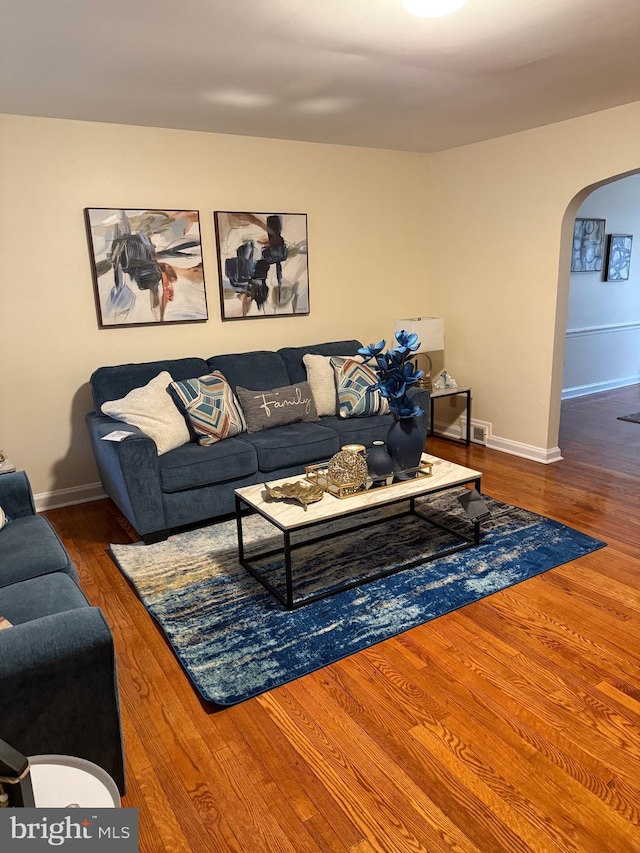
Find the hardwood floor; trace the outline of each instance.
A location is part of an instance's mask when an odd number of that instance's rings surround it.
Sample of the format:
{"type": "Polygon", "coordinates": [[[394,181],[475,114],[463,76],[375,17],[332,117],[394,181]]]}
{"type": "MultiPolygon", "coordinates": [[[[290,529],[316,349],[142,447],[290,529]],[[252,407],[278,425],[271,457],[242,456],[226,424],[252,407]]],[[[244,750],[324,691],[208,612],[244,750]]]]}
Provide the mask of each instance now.
{"type": "Polygon", "coordinates": [[[640,410],[640,385],[563,403],[560,444],[565,460],[547,466],[475,446],[467,448],[430,438],[430,452],[484,471],[483,490],[497,498],[549,516],[606,541],[609,547],[505,590],[238,706],[220,711],[203,705],[151,618],[107,554],[107,543],[130,541],[111,502],[104,501],[48,512],[78,566],[83,586],[92,602],[102,607],[114,631],[117,649],[129,788],[122,805],[140,808],[141,853],[224,851],[294,853],[399,853],[453,851],[564,853],[578,851],[625,853],[640,849],[640,424],[617,421],[616,416],[640,410]]]}

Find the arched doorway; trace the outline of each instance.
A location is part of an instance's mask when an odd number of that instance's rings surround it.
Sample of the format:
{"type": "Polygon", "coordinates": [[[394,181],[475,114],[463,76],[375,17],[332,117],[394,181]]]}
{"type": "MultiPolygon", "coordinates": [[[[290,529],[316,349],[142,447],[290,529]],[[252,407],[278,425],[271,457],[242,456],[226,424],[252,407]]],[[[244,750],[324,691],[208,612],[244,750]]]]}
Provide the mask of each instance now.
{"type": "Polygon", "coordinates": [[[634,170],[585,187],[568,205],[563,220],[558,286],[550,425],[550,434],[559,437],[562,399],[595,393],[640,382],[640,170],[634,170]],[[571,257],[575,218],[605,219],[602,271],[571,272],[571,257]],[[606,267],[608,242],[611,234],[630,234],[635,237],[629,279],[624,281],[607,281],[606,267]]]}

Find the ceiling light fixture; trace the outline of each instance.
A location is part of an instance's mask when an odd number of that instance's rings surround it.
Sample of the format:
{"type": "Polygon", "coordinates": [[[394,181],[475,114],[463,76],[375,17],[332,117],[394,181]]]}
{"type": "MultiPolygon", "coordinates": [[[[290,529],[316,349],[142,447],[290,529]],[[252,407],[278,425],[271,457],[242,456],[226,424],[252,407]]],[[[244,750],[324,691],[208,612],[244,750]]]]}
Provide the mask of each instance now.
{"type": "Polygon", "coordinates": [[[402,3],[409,12],[418,16],[433,18],[442,17],[451,14],[463,7],[468,0],[402,0],[402,3]]]}

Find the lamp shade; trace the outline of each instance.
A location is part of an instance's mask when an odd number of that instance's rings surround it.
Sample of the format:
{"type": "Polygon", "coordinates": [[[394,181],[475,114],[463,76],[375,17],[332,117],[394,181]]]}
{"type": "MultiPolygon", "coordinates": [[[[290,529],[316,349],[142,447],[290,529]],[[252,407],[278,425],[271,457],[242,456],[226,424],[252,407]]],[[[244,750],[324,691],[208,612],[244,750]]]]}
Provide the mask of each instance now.
{"type": "Polygon", "coordinates": [[[418,352],[428,352],[444,350],[444,326],[442,318],[430,317],[416,317],[401,319],[396,321],[396,332],[403,330],[408,332],[417,334],[420,345],[418,352]]]}

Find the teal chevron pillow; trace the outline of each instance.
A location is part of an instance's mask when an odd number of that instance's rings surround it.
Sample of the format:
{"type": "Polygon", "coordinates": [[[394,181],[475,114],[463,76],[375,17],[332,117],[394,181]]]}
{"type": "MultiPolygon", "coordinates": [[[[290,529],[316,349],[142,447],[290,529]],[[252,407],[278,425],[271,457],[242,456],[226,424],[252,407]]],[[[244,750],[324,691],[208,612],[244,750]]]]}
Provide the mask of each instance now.
{"type": "Polygon", "coordinates": [[[338,402],[338,416],[345,418],[384,414],[389,412],[388,402],[378,391],[368,392],[368,388],[376,383],[378,378],[374,370],[350,358],[334,357],[330,360],[335,373],[338,402]]]}
{"type": "Polygon", "coordinates": [[[169,387],[172,397],[185,416],[189,426],[200,445],[210,445],[246,431],[245,418],[232,390],[222,373],[215,370],[212,374],[188,380],[173,382],[169,387]]]}

